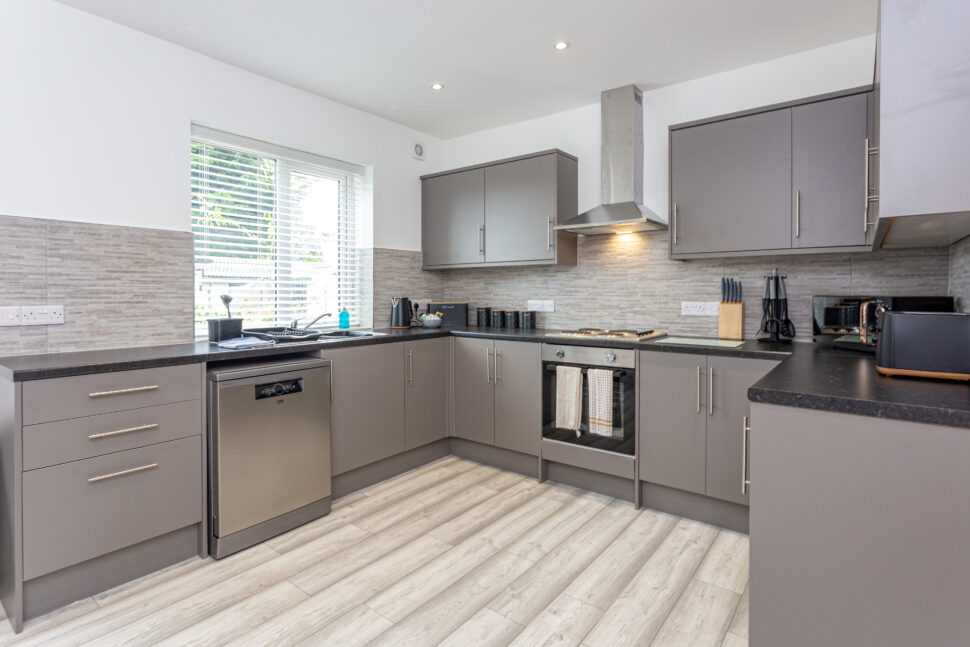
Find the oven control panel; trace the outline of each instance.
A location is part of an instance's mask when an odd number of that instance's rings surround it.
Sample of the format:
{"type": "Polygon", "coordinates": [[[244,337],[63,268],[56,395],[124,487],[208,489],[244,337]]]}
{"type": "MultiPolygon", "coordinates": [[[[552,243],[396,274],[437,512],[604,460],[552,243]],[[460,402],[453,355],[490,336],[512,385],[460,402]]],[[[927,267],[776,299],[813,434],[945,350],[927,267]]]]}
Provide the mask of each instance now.
{"type": "Polygon", "coordinates": [[[542,344],[542,361],[549,362],[566,363],[593,366],[599,366],[631,368],[635,368],[635,350],[629,349],[619,349],[604,347],[596,347],[572,345],[542,344]]]}

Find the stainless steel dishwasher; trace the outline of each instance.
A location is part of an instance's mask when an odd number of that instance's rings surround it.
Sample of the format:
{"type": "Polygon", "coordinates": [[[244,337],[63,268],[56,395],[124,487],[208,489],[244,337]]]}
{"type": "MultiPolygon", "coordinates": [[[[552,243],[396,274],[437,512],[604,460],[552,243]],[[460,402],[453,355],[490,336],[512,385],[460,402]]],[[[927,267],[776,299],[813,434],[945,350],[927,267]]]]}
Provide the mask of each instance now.
{"type": "Polygon", "coordinates": [[[214,366],[208,372],[210,553],[217,560],[329,513],[331,502],[331,361],[303,356],[214,366]]]}

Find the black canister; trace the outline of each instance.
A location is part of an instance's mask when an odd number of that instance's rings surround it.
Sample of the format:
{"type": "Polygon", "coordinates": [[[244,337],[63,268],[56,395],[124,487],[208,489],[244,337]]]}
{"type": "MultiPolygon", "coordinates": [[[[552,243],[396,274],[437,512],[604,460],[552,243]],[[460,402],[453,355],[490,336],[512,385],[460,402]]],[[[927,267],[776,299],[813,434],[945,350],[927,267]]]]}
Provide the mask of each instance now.
{"type": "Polygon", "coordinates": [[[519,311],[515,310],[507,310],[505,313],[505,327],[508,329],[515,329],[519,327],[519,311]]]}
{"type": "Polygon", "coordinates": [[[501,309],[493,309],[491,315],[491,324],[493,328],[504,328],[506,322],[505,317],[506,311],[501,309]]]}
{"type": "Polygon", "coordinates": [[[477,327],[482,328],[488,327],[491,325],[492,313],[491,307],[477,307],[477,327]]]}
{"type": "Polygon", "coordinates": [[[536,329],[536,311],[530,310],[522,310],[521,313],[521,322],[520,324],[522,329],[536,329]]]}

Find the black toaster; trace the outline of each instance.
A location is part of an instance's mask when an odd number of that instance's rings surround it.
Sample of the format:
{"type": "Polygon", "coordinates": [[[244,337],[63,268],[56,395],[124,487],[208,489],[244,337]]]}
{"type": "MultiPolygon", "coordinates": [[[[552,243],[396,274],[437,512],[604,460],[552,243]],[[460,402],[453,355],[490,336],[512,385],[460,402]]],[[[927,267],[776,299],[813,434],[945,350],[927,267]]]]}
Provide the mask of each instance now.
{"type": "Polygon", "coordinates": [[[970,314],[931,312],[903,312],[889,311],[881,315],[881,330],[876,349],[876,368],[880,374],[893,376],[898,375],[970,381],[970,314]]]}

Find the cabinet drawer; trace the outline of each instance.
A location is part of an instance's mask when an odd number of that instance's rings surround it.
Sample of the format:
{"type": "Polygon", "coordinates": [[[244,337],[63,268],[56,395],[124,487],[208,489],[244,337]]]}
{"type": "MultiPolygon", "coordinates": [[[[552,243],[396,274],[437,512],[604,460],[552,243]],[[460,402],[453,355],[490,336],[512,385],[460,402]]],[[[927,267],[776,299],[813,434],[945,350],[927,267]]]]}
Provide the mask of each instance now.
{"type": "Polygon", "coordinates": [[[23,470],[30,470],[192,436],[202,434],[201,400],[169,404],[27,426],[23,430],[23,470]]]}
{"type": "Polygon", "coordinates": [[[197,436],[31,471],[23,474],[23,502],[24,578],[28,580],[146,540],[200,521],[202,514],[202,488],[201,437],[197,436]]]}
{"type": "Polygon", "coordinates": [[[27,425],[197,399],[202,398],[201,370],[198,364],[97,374],[51,379],[25,383],[23,387],[23,424],[27,425]]]}

